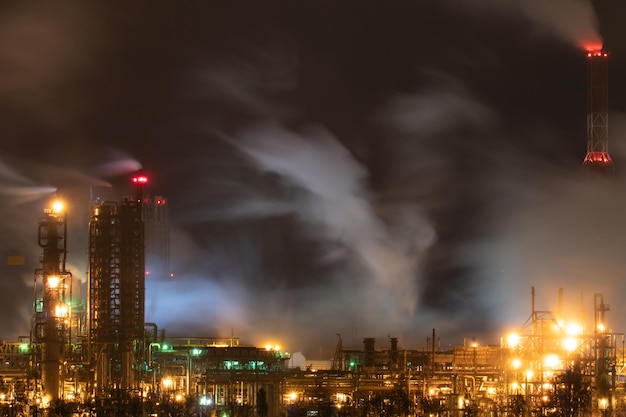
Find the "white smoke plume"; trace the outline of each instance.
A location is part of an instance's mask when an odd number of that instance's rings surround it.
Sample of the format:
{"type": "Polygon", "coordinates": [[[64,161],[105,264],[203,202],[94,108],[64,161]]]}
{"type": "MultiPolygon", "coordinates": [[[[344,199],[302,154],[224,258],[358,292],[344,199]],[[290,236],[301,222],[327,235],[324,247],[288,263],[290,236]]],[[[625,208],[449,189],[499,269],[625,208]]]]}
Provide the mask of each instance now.
{"type": "Polygon", "coordinates": [[[547,34],[557,37],[570,44],[585,49],[599,49],[602,45],[602,38],[598,30],[598,25],[596,13],[590,0],[515,0],[511,1],[491,0],[464,0],[465,5],[469,8],[481,7],[482,11],[489,12],[505,12],[524,16],[536,25],[537,34],[547,34]]]}
{"type": "Polygon", "coordinates": [[[367,177],[366,172],[341,145],[324,130],[313,132],[308,139],[275,126],[263,126],[242,132],[240,144],[243,150],[261,170],[277,173],[294,185],[307,193],[296,206],[298,217],[322,238],[345,245],[347,259],[363,265],[373,281],[372,285],[380,289],[378,300],[380,304],[397,311],[398,316],[411,316],[415,312],[417,296],[416,290],[417,272],[416,268],[423,252],[433,242],[434,232],[425,220],[403,222],[402,227],[390,228],[377,214],[366,185],[367,177]]]}

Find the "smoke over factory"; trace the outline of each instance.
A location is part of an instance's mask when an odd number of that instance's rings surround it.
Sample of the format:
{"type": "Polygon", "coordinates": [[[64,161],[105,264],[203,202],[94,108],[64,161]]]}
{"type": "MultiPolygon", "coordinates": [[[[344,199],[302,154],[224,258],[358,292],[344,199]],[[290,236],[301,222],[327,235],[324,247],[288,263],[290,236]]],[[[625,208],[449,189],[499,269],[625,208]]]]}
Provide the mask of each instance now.
{"type": "MultiPolygon", "coordinates": [[[[223,323],[206,327],[218,333],[186,333],[146,320],[146,313],[158,316],[147,304],[150,280],[177,284],[170,257],[169,199],[147,193],[149,179],[141,171],[131,178],[133,194],[118,201],[97,197],[90,191],[86,292],[84,298],[68,264],[68,213],[60,201],[45,209],[37,230],[37,243],[41,251],[40,267],[35,270],[34,299],[30,333],[0,346],[2,355],[0,406],[27,414],[202,415],[316,416],[351,415],[431,415],[556,414],[565,410],[601,416],[625,411],[624,335],[611,327],[610,306],[602,292],[581,293],[579,302],[565,302],[561,287],[551,308],[538,307],[534,285],[530,289],[527,322],[510,325],[517,331],[500,335],[500,344],[465,339],[461,345],[443,345],[435,327],[422,345],[411,347],[390,332],[382,345],[376,337],[362,337],[362,348],[339,332],[335,349],[326,359],[311,359],[299,352],[290,353],[277,344],[260,345],[245,339],[246,325],[225,331],[223,323]],[[584,309],[593,301],[591,314],[584,309]]],[[[346,294],[346,304],[367,302],[372,315],[360,314],[366,326],[381,314],[401,322],[404,315],[413,316],[418,289],[411,278],[420,262],[419,256],[433,243],[434,235],[424,218],[405,215],[398,218],[405,234],[393,233],[358,195],[358,185],[362,172],[359,165],[340,161],[349,157],[322,131],[316,144],[293,136],[281,137],[276,127],[268,126],[254,133],[264,132],[272,153],[244,135],[236,145],[246,157],[313,196],[296,208],[323,235],[343,230],[340,240],[366,261],[352,269],[367,278],[352,295],[346,294]],[[313,171],[322,167],[331,178],[343,180],[332,188],[313,171]],[[341,165],[341,175],[332,172],[341,165]]],[[[584,177],[592,187],[614,178],[614,166],[608,148],[608,53],[601,49],[588,52],[587,151],[582,164],[584,177]]],[[[190,318],[196,312],[191,304],[181,307],[190,318]]],[[[224,315],[202,316],[203,321],[219,320],[224,315]]],[[[11,255],[8,262],[21,265],[20,257],[11,255]]],[[[383,329],[368,325],[368,330],[378,335],[383,329]]],[[[389,321],[389,331],[403,330],[389,321]]],[[[162,296],[178,301],[171,292],[162,296]]],[[[350,259],[338,253],[337,261],[350,259]]]]}
{"type": "Polygon", "coordinates": [[[623,4],[577,0],[461,1],[369,3],[332,3],[234,6],[207,2],[200,6],[129,5],[122,11],[109,5],[52,6],[28,4],[0,5],[0,196],[0,252],[7,261],[0,265],[1,341],[0,414],[258,415],[279,416],[374,415],[557,414],[566,408],[575,384],[578,415],[622,414],[624,321],[626,205],[623,195],[626,124],[624,70],[623,4]],[[143,168],[151,178],[142,188],[128,178],[143,168]],[[63,212],[51,204],[53,193],[66,203],[63,212]]]}

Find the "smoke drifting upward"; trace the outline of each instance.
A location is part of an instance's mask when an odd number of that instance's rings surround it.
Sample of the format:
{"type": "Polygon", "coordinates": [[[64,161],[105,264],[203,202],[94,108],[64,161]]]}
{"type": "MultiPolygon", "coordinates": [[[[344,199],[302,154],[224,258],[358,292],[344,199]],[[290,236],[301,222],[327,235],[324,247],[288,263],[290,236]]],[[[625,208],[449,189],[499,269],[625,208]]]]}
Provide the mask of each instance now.
{"type": "Polygon", "coordinates": [[[510,1],[488,0],[477,1],[471,0],[466,2],[467,7],[474,7],[478,4],[483,7],[488,7],[493,10],[501,10],[510,13],[523,15],[536,25],[538,30],[558,37],[570,44],[585,50],[602,48],[602,39],[598,30],[598,24],[596,14],[590,0],[518,0],[510,1]]]}
{"type": "Polygon", "coordinates": [[[401,218],[381,219],[376,212],[367,189],[366,170],[356,162],[346,149],[322,129],[312,133],[309,139],[273,126],[265,126],[243,132],[239,143],[244,153],[249,156],[261,171],[271,172],[281,175],[289,185],[306,192],[294,202],[295,214],[308,228],[312,238],[341,244],[341,254],[324,254],[333,258],[339,256],[350,265],[355,265],[366,272],[359,282],[350,282],[362,288],[384,309],[391,309],[396,317],[412,317],[416,307],[416,268],[423,252],[433,242],[434,232],[425,219],[420,217],[418,212],[412,212],[413,218],[408,217],[406,211],[401,218]],[[402,221],[401,228],[393,223],[402,221]]]}
{"type": "MultiPolygon", "coordinates": [[[[348,331],[354,325],[363,326],[368,335],[384,336],[390,332],[409,335],[414,328],[415,313],[419,305],[420,266],[424,253],[435,240],[434,230],[415,205],[386,207],[383,215],[377,208],[376,197],[368,187],[367,172],[339,142],[320,127],[301,135],[275,124],[264,124],[248,128],[230,141],[250,162],[259,175],[277,177],[272,193],[255,193],[259,201],[245,201],[246,206],[264,207],[265,220],[276,223],[263,233],[277,236],[264,245],[249,231],[222,251],[215,249],[209,252],[213,283],[194,280],[196,298],[188,293],[184,295],[186,309],[192,304],[199,317],[210,317],[228,335],[228,326],[258,343],[266,335],[288,339],[291,347],[314,348],[318,341],[341,330],[348,331]],[[268,251],[286,245],[310,247],[305,254],[293,249],[275,261],[284,266],[267,265],[268,251]],[[297,235],[296,241],[280,229],[280,218],[292,224],[297,235]]],[[[260,212],[234,206],[223,209],[229,216],[213,215],[209,218],[234,222],[259,221],[260,212]]],[[[147,314],[155,320],[168,320],[154,307],[168,303],[158,295],[171,293],[158,290],[159,286],[174,286],[168,283],[155,283],[149,289],[147,314]]],[[[175,309],[166,308],[167,316],[173,320],[175,309]]],[[[230,235],[238,235],[234,228],[230,235]]]]}
{"type": "MultiPolygon", "coordinates": [[[[609,185],[590,186],[576,178],[585,150],[585,62],[576,47],[601,43],[594,10],[585,0],[446,0],[435,2],[294,2],[250,7],[202,2],[173,8],[166,5],[133,3],[123,8],[102,3],[75,8],[25,4],[0,6],[0,92],[6,99],[0,107],[3,163],[0,167],[0,194],[10,202],[1,206],[4,253],[27,255],[27,266],[8,269],[1,283],[7,324],[18,310],[20,323],[0,336],[10,340],[29,325],[32,277],[40,252],[35,238],[45,194],[54,190],[71,200],[69,259],[74,276],[81,280],[85,271],[89,196],[116,201],[128,194],[127,174],[142,167],[152,180],[145,192],[167,197],[171,216],[171,262],[175,279],[146,277],[146,319],[176,335],[238,336],[245,343],[264,344],[263,335],[284,338],[288,350],[334,346],[338,332],[358,346],[362,337],[398,337],[403,348],[421,344],[435,327],[440,338],[457,343],[470,336],[499,338],[503,326],[523,325],[530,311],[530,285],[552,299],[560,286],[570,295],[591,291],[605,292],[614,309],[626,304],[608,297],[624,290],[614,277],[625,275],[619,252],[626,231],[620,216],[625,207],[618,190],[609,185]],[[583,277],[594,277],[593,288],[583,277]]],[[[597,10],[606,40],[616,54],[624,36],[613,36],[605,14],[618,9],[608,3],[597,10]]],[[[618,168],[626,152],[612,123],[611,152],[618,168]]],[[[623,81],[618,76],[610,86],[616,92],[623,81]]]]}

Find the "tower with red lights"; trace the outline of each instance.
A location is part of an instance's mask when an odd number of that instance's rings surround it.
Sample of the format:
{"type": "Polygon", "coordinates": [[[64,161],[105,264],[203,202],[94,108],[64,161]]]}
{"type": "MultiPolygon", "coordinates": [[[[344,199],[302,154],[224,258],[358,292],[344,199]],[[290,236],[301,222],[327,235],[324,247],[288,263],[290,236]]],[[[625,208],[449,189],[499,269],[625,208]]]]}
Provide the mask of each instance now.
{"type": "Polygon", "coordinates": [[[139,381],[138,370],[143,348],[145,297],[145,263],[143,205],[143,189],[149,180],[142,173],[131,179],[135,189],[134,197],[124,198],[121,202],[103,201],[93,207],[89,225],[89,306],[88,313],[90,357],[95,370],[95,380],[98,394],[115,389],[134,389],[139,381]]]}
{"type": "Polygon", "coordinates": [[[583,162],[583,167],[585,172],[609,175],[613,174],[613,163],[608,150],[608,54],[605,50],[600,49],[587,52],[588,68],[588,92],[587,135],[587,152],[583,162]]]}

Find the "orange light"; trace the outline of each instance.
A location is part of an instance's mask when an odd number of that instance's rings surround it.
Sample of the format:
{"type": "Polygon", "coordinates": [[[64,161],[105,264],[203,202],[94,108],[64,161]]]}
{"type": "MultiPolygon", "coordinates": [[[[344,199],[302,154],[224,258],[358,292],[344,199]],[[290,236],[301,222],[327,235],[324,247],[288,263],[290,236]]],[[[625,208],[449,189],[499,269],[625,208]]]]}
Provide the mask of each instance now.
{"type": "Polygon", "coordinates": [[[588,40],[584,41],[579,44],[580,48],[588,52],[593,52],[602,50],[603,46],[601,40],[597,39],[595,40],[588,40]]]}
{"type": "Polygon", "coordinates": [[[597,163],[612,164],[612,160],[608,153],[604,152],[588,152],[584,160],[584,163],[597,163]]]}

